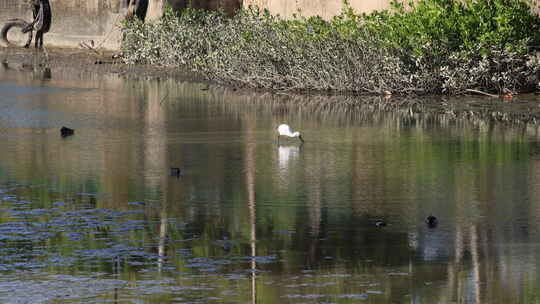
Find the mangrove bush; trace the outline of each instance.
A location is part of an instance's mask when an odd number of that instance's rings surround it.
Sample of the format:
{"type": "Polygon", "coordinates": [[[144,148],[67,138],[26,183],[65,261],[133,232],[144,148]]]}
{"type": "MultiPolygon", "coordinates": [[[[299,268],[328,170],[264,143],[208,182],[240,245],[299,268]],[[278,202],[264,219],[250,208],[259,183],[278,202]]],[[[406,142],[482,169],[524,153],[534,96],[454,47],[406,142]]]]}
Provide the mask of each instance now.
{"type": "Polygon", "coordinates": [[[330,20],[314,17],[295,16],[290,19],[284,19],[253,7],[244,8],[231,18],[224,13],[185,9],[175,12],[169,8],[159,21],[147,24],[136,20],[124,22],[121,50],[125,62],[170,66],[187,67],[215,81],[239,86],[285,90],[321,90],[376,93],[388,90],[397,93],[441,93],[454,94],[473,89],[500,93],[506,91],[518,92],[536,90],[540,80],[540,56],[536,54],[540,45],[540,20],[526,0],[420,0],[412,3],[392,2],[391,9],[367,14],[357,14],[349,7],[330,20]]]}

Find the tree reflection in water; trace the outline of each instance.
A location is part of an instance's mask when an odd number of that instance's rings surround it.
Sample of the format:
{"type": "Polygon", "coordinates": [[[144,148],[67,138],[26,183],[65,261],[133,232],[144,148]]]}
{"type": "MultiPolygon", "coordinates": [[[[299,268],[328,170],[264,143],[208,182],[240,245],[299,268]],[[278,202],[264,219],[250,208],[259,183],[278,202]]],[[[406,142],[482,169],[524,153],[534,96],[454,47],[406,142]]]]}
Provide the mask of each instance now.
{"type": "Polygon", "coordinates": [[[536,256],[539,233],[539,145],[537,125],[519,123],[519,113],[497,115],[497,106],[485,110],[482,99],[464,98],[436,106],[422,99],[277,95],[231,91],[223,89],[200,90],[200,84],[169,81],[139,81],[77,73],[67,69],[52,71],[50,80],[44,82],[21,70],[3,70],[0,76],[0,141],[0,200],[1,270],[0,290],[17,290],[9,295],[0,292],[0,299],[37,300],[21,290],[34,290],[51,302],[71,290],[71,300],[93,299],[124,301],[139,299],[156,303],[171,303],[177,301],[286,303],[307,302],[434,303],[438,302],[489,303],[536,302],[539,261],[536,256]],[[283,120],[302,126],[309,141],[304,145],[275,145],[275,127],[283,120]],[[69,123],[79,131],[67,142],[58,138],[58,126],[69,123]],[[440,224],[431,230],[424,221],[429,214],[437,215],[440,224]],[[171,166],[182,167],[182,179],[169,175],[171,166]],[[373,226],[373,219],[383,219],[388,225],[382,228],[373,226]],[[506,116],[506,125],[496,122],[506,116]],[[54,279],[54,288],[45,288],[54,279]]]}

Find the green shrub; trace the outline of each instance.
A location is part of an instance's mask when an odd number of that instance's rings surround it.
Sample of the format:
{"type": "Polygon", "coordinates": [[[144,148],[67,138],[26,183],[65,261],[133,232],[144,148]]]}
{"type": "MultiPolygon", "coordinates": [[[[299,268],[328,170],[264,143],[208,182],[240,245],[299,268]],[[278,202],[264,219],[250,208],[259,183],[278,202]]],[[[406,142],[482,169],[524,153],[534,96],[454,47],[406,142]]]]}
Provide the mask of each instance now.
{"type": "Polygon", "coordinates": [[[418,56],[431,53],[437,56],[445,56],[452,52],[459,51],[467,51],[480,48],[480,52],[486,54],[488,49],[495,48],[502,50],[515,51],[522,53],[528,50],[528,46],[538,47],[540,42],[540,25],[539,18],[533,13],[527,0],[420,0],[408,3],[408,8],[401,2],[393,1],[391,5],[393,9],[363,15],[364,25],[374,35],[378,36],[390,47],[403,48],[418,56]]]}
{"type": "Polygon", "coordinates": [[[175,12],[169,7],[165,11],[161,19],[154,23],[144,23],[138,20],[126,21],[122,24],[122,41],[120,49],[126,63],[140,63],[167,66],[185,65],[194,66],[205,60],[209,52],[219,44],[221,28],[226,25],[226,16],[221,12],[208,12],[192,9],[186,9],[180,14],[175,12]]]}
{"type": "Polygon", "coordinates": [[[390,10],[361,15],[348,8],[328,21],[318,17],[296,17],[287,20],[271,15],[268,11],[250,7],[240,10],[236,16],[229,17],[222,12],[209,12],[187,9],[177,12],[168,9],[158,22],[146,24],[137,21],[124,23],[121,49],[125,62],[187,67],[215,81],[241,86],[282,90],[322,90],[377,93],[387,90],[397,93],[460,93],[470,88],[499,92],[506,90],[521,91],[534,89],[539,82],[540,66],[535,51],[540,42],[539,19],[530,10],[526,0],[464,0],[460,2],[452,0],[421,0],[407,8],[395,1],[390,10]]]}

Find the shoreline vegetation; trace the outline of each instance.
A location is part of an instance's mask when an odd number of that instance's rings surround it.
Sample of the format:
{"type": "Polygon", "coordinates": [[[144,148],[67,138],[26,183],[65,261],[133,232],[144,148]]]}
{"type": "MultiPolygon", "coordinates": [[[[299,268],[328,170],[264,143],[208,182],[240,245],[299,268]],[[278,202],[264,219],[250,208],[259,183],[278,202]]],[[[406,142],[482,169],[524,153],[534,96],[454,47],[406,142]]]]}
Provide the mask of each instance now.
{"type": "Polygon", "coordinates": [[[392,2],[391,9],[364,14],[355,13],[346,2],[342,13],[327,21],[317,17],[303,17],[298,15],[291,19],[285,19],[254,7],[242,8],[232,18],[225,13],[186,9],[176,12],[168,8],[161,19],[153,23],[144,23],[137,20],[125,21],[122,27],[121,56],[126,64],[147,64],[168,67],[186,68],[199,73],[210,80],[237,87],[291,91],[316,91],[361,94],[399,94],[408,95],[477,93],[495,96],[537,91],[540,87],[540,19],[528,0],[420,0],[413,3],[392,2]]]}
{"type": "Polygon", "coordinates": [[[46,53],[20,48],[0,48],[0,74],[14,73],[15,77],[27,78],[35,80],[61,82],[75,78],[100,78],[104,76],[145,82],[149,80],[157,81],[164,96],[159,101],[160,105],[167,103],[169,96],[166,92],[179,83],[193,83],[190,93],[212,96],[220,96],[219,100],[224,102],[224,106],[233,106],[244,107],[246,111],[270,110],[280,117],[293,113],[299,113],[320,119],[337,113],[352,121],[382,119],[387,115],[398,117],[399,122],[408,125],[467,125],[476,128],[493,128],[494,124],[536,130],[540,124],[540,108],[538,104],[538,95],[522,94],[511,99],[495,99],[483,96],[450,96],[444,95],[402,96],[398,95],[386,96],[378,95],[332,94],[312,92],[278,92],[270,90],[237,89],[205,81],[198,74],[178,68],[157,67],[152,65],[137,65],[115,64],[107,62],[114,53],[98,54],[78,49],[62,49],[56,48],[48,49],[46,53]]]}

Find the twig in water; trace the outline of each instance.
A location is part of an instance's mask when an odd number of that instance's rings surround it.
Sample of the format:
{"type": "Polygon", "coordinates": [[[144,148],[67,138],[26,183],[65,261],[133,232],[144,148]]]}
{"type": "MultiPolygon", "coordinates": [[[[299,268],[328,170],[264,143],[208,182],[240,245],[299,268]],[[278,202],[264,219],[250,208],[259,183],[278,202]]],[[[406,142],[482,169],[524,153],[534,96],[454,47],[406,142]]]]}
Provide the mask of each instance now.
{"type": "Polygon", "coordinates": [[[477,90],[471,89],[466,89],[466,92],[476,93],[479,94],[495,98],[498,98],[499,96],[500,95],[496,95],[492,94],[477,90]]]}
{"type": "Polygon", "coordinates": [[[98,55],[101,55],[101,53],[94,49],[94,47],[89,45],[85,42],[80,42],[79,45],[82,49],[83,48],[90,50],[94,52],[98,55]]]}

